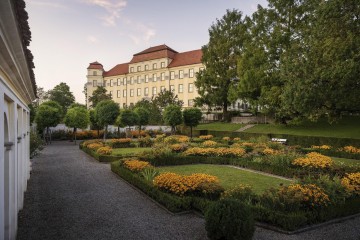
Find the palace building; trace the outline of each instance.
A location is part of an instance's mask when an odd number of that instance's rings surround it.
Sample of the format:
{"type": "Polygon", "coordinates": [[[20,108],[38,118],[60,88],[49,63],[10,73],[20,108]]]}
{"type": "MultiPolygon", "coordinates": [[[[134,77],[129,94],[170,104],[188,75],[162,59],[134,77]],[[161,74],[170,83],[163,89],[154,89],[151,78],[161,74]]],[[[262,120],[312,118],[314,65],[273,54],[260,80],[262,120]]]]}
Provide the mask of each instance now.
{"type": "Polygon", "coordinates": [[[190,107],[194,105],[194,98],[198,96],[194,83],[196,78],[195,74],[205,66],[201,63],[202,53],[201,49],[180,53],[165,45],[158,45],[160,46],[151,47],[134,55],[130,62],[119,64],[108,71],[105,71],[102,64],[98,62],[92,62],[87,69],[87,83],[86,87],[87,100],[98,86],[104,86],[111,95],[114,101],[119,103],[120,107],[128,107],[143,99],[150,99],[158,94],[161,90],[172,90],[184,103],[183,107],[190,107]]]}
{"type": "Polygon", "coordinates": [[[36,97],[36,87],[33,70],[33,58],[31,53],[27,48],[31,39],[31,34],[28,23],[28,17],[23,0],[1,0],[0,3],[0,135],[0,239],[16,239],[18,212],[22,209],[24,200],[24,193],[27,187],[27,181],[30,176],[30,111],[28,106],[36,97]]]}

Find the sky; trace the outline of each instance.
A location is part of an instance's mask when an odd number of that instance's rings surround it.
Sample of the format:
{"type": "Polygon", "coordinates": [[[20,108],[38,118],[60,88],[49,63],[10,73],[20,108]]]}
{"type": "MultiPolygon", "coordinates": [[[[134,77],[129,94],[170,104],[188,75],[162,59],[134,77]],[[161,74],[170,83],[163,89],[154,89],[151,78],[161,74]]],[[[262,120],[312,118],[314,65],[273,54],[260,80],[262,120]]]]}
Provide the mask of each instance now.
{"type": "Polygon", "coordinates": [[[105,71],[109,70],[117,64],[129,62],[134,54],[153,46],[164,44],[179,52],[183,52],[198,49],[208,43],[209,38],[208,29],[217,19],[221,19],[228,9],[238,9],[245,15],[250,15],[257,9],[257,5],[267,6],[267,0],[146,0],[25,0],[29,18],[29,23],[32,34],[32,41],[29,47],[34,56],[36,82],[38,87],[43,87],[46,92],[61,82],[67,82],[78,103],[85,103],[85,97],[82,92],[86,80],[87,68],[90,62],[98,61],[103,64],[105,71]]]}

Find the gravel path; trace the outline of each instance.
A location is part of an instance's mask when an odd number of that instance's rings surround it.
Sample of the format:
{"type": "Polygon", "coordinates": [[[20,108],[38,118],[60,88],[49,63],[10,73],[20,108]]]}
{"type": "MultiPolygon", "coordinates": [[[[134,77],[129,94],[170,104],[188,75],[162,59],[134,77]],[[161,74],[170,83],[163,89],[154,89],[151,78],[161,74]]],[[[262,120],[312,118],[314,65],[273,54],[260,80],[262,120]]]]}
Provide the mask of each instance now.
{"type": "MultiPolygon", "coordinates": [[[[156,240],[167,239],[207,239],[203,219],[193,214],[175,215],[170,214],[142,194],[135,190],[111,172],[109,164],[101,164],[78,149],[78,147],[68,142],[55,142],[45,148],[40,156],[34,159],[32,174],[25,197],[24,209],[19,213],[19,220],[18,239],[35,240],[57,240],[62,239],[67,240],[78,239],[94,240],[107,239],[152,239],[156,240]]],[[[335,240],[339,239],[360,240],[360,217],[339,223],[336,223],[312,230],[294,235],[288,235],[257,227],[253,240],[335,240]]]]}
{"type": "Polygon", "coordinates": [[[40,156],[34,160],[32,174],[25,197],[24,210],[20,211],[19,220],[18,239],[35,240],[47,239],[52,240],[62,239],[66,240],[79,239],[206,239],[206,233],[203,219],[191,214],[173,216],[140,193],[135,190],[111,172],[109,164],[101,164],[84,153],[71,143],[65,142],[55,142],[45,148],[40,156]]]}

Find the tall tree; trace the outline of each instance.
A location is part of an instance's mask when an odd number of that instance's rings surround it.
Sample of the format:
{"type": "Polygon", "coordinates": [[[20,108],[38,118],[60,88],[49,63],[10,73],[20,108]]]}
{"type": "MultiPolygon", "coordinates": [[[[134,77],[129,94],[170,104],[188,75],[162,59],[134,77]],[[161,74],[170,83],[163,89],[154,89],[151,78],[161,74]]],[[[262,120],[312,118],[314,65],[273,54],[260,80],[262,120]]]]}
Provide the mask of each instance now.
{"type": "Polygon", "coordinates": [[[202,118],[202,113],[200,109],[196,108],[187,108],[189,109],[184,109],[183,114],[184,124],[189,127],[190,127],[190,135],[192,139],[193,126],[194,127],[196,127],[200,122],[202,118]]]}
{"type": "Polygon", "coordinates": [[[162,124],[162,116],[160,107],[156,105],[157,104],[152,101],[146,100],[147,99],[143,99],[137,102],[136,103],[134,107],[135,109],[139,107],[144,108],[149,112],[152,114],[149,114],[149,124],[155,125],[159,125],[162,124]]]}
{"type": "Polygon", "coordinates": [[[94,109],[90,109],[89,112],[90,124],[90,128],[94,130],[98,130],[97,131],[98,138],[100,138],[100,130],[104,128],[104,125],[100,124],[100,123],[95,114],[95,110],[94,109]]]}
{"type": "Polygon", "coordinates": [[[182,117],[181,107],[177,105],[170,105],[165,108],[163,116],[164,120],[165,123],[171,126],[171,130],[172,134],[174,134],[176,130],[176,126],[182,123],[182,117]]]}
{"type": "Polygon", "coordinates": [[[126,110],[121,111],[120,118],[120,122],[124,124],[124,125],[129,127],[130,130],[130,127],[135,125],[136,124],[138,120],[138,116],[137,115],[134,111],[129,109],[124,109],[126,110]]]}
{"type": "Polygon", "coordinates": [[[183,106],[183,101],[181,100],[179,100],[178,95],[176,95],[173,91],[167,90],[163,90],[159,92],[159,94],[152,98],[152,103],[156,106],[163,110],[164,109],[168,106],[170,105],[174,105],[183,106]]]}
{"type": "Polygon", "coordinates": [[[96,105],[95,111],[95,115],[97,119],[100,124],[105,126],[104,136],[104,140],[105,142],[108,126],[109,125],[114,124],[118,115],[119,115],[120,110],[119,105],[112,100],[103,100],[96,105]]]}
{"type": "MultiPolygon", "coordinates": [[[[49,132],[49,128],[57,126],[57,124],[59,124],[62,119],[63,114],[62,113],[62,108],[57,102],[53,101],[49,101],[42,103],[37,109],[36,115],[35,117],[35,121],[37,125],[37,128],[42,134],[44,129],[46,129],[46,137],[50,137],[50,144],[51,142],[51,133],[49,132]]],[[[48,142],[48,138],[46,138],[47,143],[48,142]]]]}
{"type": "Polygon", "coordinates": [[[65,115],[66,111],[71,104],[75,102],[75,98],[71,91],[70,92],[70,88],[66,83],[62,82],[61,83],[55,86],[52,90],[48,91],[48,98],[49,100],[58,102],[62,108],[63,115],[64,113],[65,115]]]}
{"type": "Polygon", "coordinates": [[[64,121],[66,126],[73,128],[73,134],[75,142],[76,145],[76,137],[77,129],[79,128],[83,129],[87,128],[88,125],[90,121],[89,117],[89,113],[86,108],[79,106],[75,106],[73,107],[68,109],[67,113],[66,113],[64,121]]]}
{"type": "Polygon", "coordinates": [[[246,27],[242,17],[242,13],[237,10],[228,10],[222,19],[217,19],[215,23],[210,27],[209,32],[210,39],[208,44],[202,47],[203,56],[202,57],[202,62],[205,66],[205,69],[197,74],[197,78],[195,82],[200,97],[195,99],[195,103],[199,106],[203,104],[221,106],[223,110],[223,114],[225,119],[228,117],[227,110],[229,102],[229,88],[237,78],[237,60],[243,49],[243,43],[246,38],[246,27]]]}
{"type": "Polygon", "coordinates": [[[141,127],[148,124],[149,122],[149,117],[150,113],[146,108],[138,107],[139,108],[135,108],[134,111],[137,115],[138,117],[137,122],[139,129],[139,139],[141,136],[141,127]]]}
{"type": "Polygon", "coordinates": [[[98,86],[91,96],[88,99],[89,105],[91,108],[95,108],[99,102],[106,100],[111,100],[112,98],[111,94],[107,94],[107,92],[106,88],[102,86],[98,86]]]}

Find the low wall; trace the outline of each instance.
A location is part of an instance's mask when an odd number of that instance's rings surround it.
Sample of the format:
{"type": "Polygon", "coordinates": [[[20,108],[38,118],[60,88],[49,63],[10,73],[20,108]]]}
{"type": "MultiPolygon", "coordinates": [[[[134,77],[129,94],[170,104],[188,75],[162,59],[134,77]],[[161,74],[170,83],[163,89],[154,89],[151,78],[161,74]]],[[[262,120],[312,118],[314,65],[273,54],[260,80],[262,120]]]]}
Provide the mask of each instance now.
{"type": "Polygon", "coordinates": [[[244,116],[240,117],[232,117],[231,119],[231,123],[247,124],[252,123],[257,123],[255,124],[264,123],[273,123],[273,119],[267,118],[269,117],[259,116],[244,116]]]}

